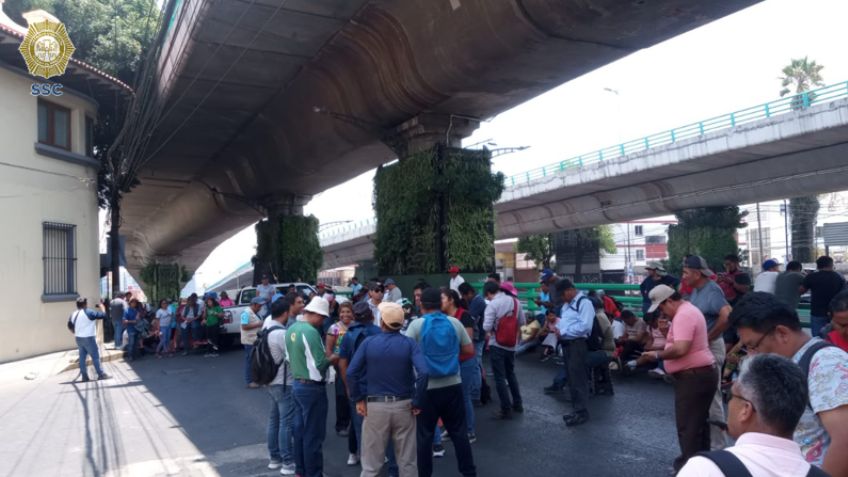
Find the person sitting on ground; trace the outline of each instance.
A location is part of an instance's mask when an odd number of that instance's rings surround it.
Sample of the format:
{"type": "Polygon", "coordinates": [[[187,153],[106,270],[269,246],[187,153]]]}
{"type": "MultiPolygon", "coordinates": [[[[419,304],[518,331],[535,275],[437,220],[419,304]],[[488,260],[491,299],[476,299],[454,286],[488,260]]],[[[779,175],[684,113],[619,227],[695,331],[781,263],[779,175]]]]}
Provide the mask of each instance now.
{"type": "MultiPolygon", "coordinates": [[[[648,339],[645,347],[645,351],[659,351],[665,349],[667,341],[667,336],[670,326],[668,318],[655,312],[647,314],[648,318],[648,339]]],[[[666,375],[661,361],[655,363],[651,364],[656,366],[648,371],[651,376],[660,378],[666,375]]]]}
{"type": "MultiPolygon", "coordinates": [[[[544,325],[540,330],[538,334],[541,340],[542,353],[541,351],[540,361],[544,362],[548,360],[556,354],[556,348],[558,343],[557,328],[560,319],[556,314],[553,309],[549,309],[546,314],[544,325]]],[[[524,333],[524,328],[528,327],[538,322],[534,320],[529,324],[522,327],[522,338],[524,333]]]]}
{"type": "Polygon", "coordinates": [[[224,313],[223,309],[215,298],[210,296],[205,300],[206,308],[205,313],[201,323],[205,328],[209,349],[206,355],[208,357],[217,357],[219,350],[219,341],[220,325],[223,320],[224,313]]]}
{"type": "Polygon", "coordinates": [[[619,340],[618,344],[622,346],[621,359],[626,362],[634,359],[640,355],[648,341],[650,337],[647,325],[643,319],[639,318],[630,310],[626,310],[622,312],[621,317],[625,325],[625,335],[619,340]]]}
{"type": "Polygon", "coordinates": [[[766,354],[752,357],[743,363],[739,379],[731,388],[728,406],[728,432],[736,441],[735,445],[726,449],[701,454],[691,458],[677,475],[681,477],[740,477],[825,476],[824,472],[806,462],[797,443],[792,441],[792,435],[807,405],[808,391],[804,373],[791,361],[778,355],[766,354]]]}
{"type": "Polygon", "coordinates": [[[548,310],[553,311],[553,304],[551,300],[549,283],[540,280],[540,289],[537,298],[534,299],[534,302],[539,308],[536,314],[536,319],[540,325],[544,325],[544,323],[548,310]]]}
{"type": "Polygon", "coordinates": [[[809,388],[809,402],[793,435],[794,441],[799,444],[807,462],[821,467],[833,476],[848,476],[848,438],[848,396],[848,373],[846,369],[848,353],[817,338],[811,338],[802,328],[797,314],[772,294],[754,292],[742,299],[732,311],[731,318],[738,328],[741,340],[745,345],[749,354],[762,353],[774,353],[791,359],[798,364],[806,374],[809,388]]]}

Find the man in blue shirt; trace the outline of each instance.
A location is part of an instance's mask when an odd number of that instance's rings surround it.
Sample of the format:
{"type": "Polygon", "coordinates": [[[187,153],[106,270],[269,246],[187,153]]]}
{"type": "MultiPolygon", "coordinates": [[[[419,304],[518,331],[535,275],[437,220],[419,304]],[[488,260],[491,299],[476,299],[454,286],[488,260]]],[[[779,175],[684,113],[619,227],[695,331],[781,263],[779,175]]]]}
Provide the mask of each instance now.
{"type": "MultiPolygon", "coordinates": [[[[367,338],[381,333],[381,329],[373,324],[374,318],[369,304],[365,299],[353,305],[354,318],[355,322],[350,325],[339,348],[339,360],[338,365],[341,378],[345,383],[348,397],[352,397],[353,391],[347,381],[347,369],[352,360],[355,353],[361,344],[367,338]]],[[[362,439],[363,417],[356,413],[356,401],[350,400],[351,413],[353,424],[354,437],[357,443],[357,448],[361,453],[362,447],[362,439]]],[[[356,465],[359,461],[356,453],[352,452],[348,460],[348,465],[356,465]]]]}
{"type": "Polygon", "coordinates": [[[419,412],[428,381],[426,362],[416,342],[410,338],[399,334],[404,322],[404,313],[402,307],[395,303],[386,302],[379,305],[382,319],[381,325],[382,333],[366,338],[356,351],[346,374],[352,401],[356,403],[357,414],[364,417],[361,451],[362,476],[375,477],[381,473],[387,444],[392,441],[400,466],[398,470],[401,477],[417,476],[416,416],[419,412]]]}
{"type": "Polygon", "coordinates": [[[573,283],[567,279],[563,279],[556,283],[556,292],[562,299],[564,304],[561,313],[560,320],[557,326],[557,334],[566,354],[565,364],[568,377],[568,383],[572,400],[573,413],[563,416],[564,421],[568,427],[584,424],[590,418],[586,407],[589,391],[586,367],[586,360],[588,352],[587,340],[590,335],[595,318],[595,309],[590,299],[576,289],[573,283]]]}

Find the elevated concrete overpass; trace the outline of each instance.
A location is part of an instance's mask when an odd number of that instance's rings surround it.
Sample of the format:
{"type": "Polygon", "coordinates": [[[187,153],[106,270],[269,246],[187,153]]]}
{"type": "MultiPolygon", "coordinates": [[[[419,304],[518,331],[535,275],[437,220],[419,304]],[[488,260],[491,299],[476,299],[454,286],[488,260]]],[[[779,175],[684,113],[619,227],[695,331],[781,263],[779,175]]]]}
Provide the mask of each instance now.
{"type": "MultiPolygon", "coordinates": [[[[495,207],[497,213],[496,238],[510,238],[671,214],[682,209],[707,206],[734,205],[844,190],[848,181],[848,81],[821,89],[805,98],[788,98],[662,133],[567,160],[509,178],[506,190],[495,207]]],[[[326,232],[322,239],[326,269],[349,264],[373,257],[374,222],[326,232]]]]}
{"type": "Polygon", "coordinates": [[[167,23],[166,43],[157,68],[158,96],[165,108],[142,157],[150,160],[138,174],[142,184],[125,197],[122,212],[129,270],[136,272],[149,259],[175,260],[194,270],[214,247],[237,230],[269,214],[298,214],[311,196],[388,161],[419,143],[443,138],[453,145],[476,126],[478,118],[490,117],[595,68],[758,2],[758,0],[654,0],[308,0],[170,0],[176,11],[167,23]]]}

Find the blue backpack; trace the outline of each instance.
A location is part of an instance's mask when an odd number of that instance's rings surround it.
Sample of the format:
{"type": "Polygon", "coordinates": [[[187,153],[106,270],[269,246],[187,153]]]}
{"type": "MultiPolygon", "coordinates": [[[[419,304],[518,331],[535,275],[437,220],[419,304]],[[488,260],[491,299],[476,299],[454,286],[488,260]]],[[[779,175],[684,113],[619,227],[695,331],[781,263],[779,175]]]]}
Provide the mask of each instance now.
{"type": "Polygon", "coordinates": [[[421,335],[420,345],[428,367],[429,376],[437,378],[453,376],[459,373],[459,341],[456,335],[456,330],[446,315],[439,313],[425,315],[421,335]]]}

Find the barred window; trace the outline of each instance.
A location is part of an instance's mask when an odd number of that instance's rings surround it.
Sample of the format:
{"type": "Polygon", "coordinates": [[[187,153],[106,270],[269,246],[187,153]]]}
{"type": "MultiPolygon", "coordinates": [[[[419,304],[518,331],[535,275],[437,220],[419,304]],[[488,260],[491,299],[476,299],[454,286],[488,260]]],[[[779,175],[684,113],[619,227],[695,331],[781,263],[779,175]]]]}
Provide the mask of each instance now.
{"type": "Polygon", "coordinates": [[[69,295],[76,294],[76,268],[75,225],[47,222],[43,222],[43,259],[44,281],[44,295],[69,295]]]}

